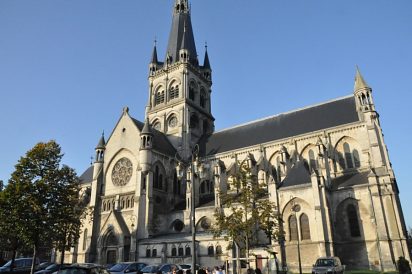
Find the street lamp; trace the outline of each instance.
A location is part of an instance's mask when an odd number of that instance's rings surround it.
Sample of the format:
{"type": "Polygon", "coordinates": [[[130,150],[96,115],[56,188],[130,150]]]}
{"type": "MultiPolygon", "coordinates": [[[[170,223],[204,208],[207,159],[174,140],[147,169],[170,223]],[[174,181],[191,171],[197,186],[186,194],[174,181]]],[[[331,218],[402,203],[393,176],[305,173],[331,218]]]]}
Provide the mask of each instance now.
{"type": "Polygon", "coordinates": [[[131,232],[133,232],[135,226],[134,222],[136,221],[136,225],[135,238],[135,246],[134,259],[135,263],[138,259],[138,248],[137,243],[138,245],[137,230],[137,217],[133,215],[132,215],[130,219],[131,221],[131,232]]]}
{"type": "Polygon", "coordinates": [[[301,260],[300,249],[300,244],[299,233],[297,223],[298,225],[297,214],[301,208],[299,204],[294,204],[292,201],[292,211],[293,211],[295,215],[296,225],[297,243],[297,252],[298,256],[299,270],[299,274],[302,274],[301,260]]]}
{"type": "Polygon", "coordinates": [[[191,228],[192,240],[191,247],[192,263],[191,265],[192,273],[195,274],[196,258],[196,231],[195,224],[196,226],[195,209],[195,177],[204,178],[207,169],[207,165],[199,162],[198,158],[199,148],[196,144],[187,160],[179,159],[177,152],[175,157],[178,163],[176,167],[176,171],[178,179],[180,180],[185,177],[186,172],[186,178],[187,186],[190,187],[190,200],[191,228]]]}

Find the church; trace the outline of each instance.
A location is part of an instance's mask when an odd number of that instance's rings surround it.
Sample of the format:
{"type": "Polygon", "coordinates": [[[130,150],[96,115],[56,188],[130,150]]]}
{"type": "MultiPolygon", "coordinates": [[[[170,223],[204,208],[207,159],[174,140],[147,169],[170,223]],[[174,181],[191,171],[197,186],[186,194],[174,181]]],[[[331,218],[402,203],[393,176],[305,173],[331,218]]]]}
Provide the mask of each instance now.
{"type": "Polygon", "coordinates": [[[81,175],[82,191],[88,198],[92,214],[85,218],[77,246],[68,254],[70,261],[106,264],[127,261],[137,261],[149,264],[174,263],[191,263],[194,255],[198,264],[206,266],[226,265],[231,268],[235,263],[233,249],[227,248],[231,243],[222,238],[215,238],[210,231],[214,221],[215,209],[223,206],[219,194],[232,191],[228,186],[240,163],[247,163],[261,181],[267,184],[267,198],[276,205],[274,209],[281,217],[284,236],[281,240],[269,242],[263,237],[260,243],[250,247],[255,266],[267,272],[270,259],[275,255],[277,268],[295,271],[301,266],[304,272],[309,272],[319,256],[338,256],[347,269],[369,269],[389,271],[396,268],[395,263],[400,255],[410,261],[406,238],[406,230],[397,184],[383,136],[371,88],[357,69],[352,94],[314,105],[265,118],[215,132],[212,108],[212,69],[207,50],[199,62],[191,21],[191,14],[188,0],[174,0],[170,35],[164,59],[159,59],[155,44],[148,70],[148,99],[143,122],[130,116],[128,107],[124,108],[110,135],[101,137],[95,149],[96,155],[94,163],[81,175]],[[191,165],[182,178],[178,171],[179,161],[191,165]],[[202,162],[201,172],[193,165],[202,162]]]}

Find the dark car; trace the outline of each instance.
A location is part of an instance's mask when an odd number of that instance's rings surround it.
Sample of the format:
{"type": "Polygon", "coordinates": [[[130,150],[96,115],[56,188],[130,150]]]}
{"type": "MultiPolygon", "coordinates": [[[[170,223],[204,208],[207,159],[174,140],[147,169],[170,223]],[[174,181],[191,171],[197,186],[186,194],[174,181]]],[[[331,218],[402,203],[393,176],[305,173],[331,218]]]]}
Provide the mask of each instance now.
{"type": "MultiPolygon", "coordinates": [[[[9,261],[1,267],[0,268],[0,274],[7,274],[11,273],[16,274],[26,274],[30,273],[32,264],[32,258],[16,258],[14,262],[13,268],[11,272],[12,260],[9,261]]],[[[39,266],[39,261],[37,258],[35,265],[35,266],[39,266]]]]}
{"type": "Polygon", "coordinates": [[[50,274],[55,272],[59,270],[63,267],[69,266],[71,264],[62,264],[64,265],[58,264],[52,263],[52,264],[46,267],[45,269],[36,271],[35,274],[50,274]]]}
{"type": "Polygon", "coordinates": [[[116,264],[109,269],[110,273],[115,274],[122,274],[126,273],[135,274],[139,272],[140,270],[146,266],[148,265],[144,263],[134,262],[122,262],[116,264]]]}
{"type": "Polygon", "coordinates": [[[102,266],[97,264],[92,264],[86,263],[84,264],[73,264],[68,266],[64,266],[56,273],[61,274],[109,274],[111,273],[102,266]]]}
{"type": "Polygon", "coordinates": [[[150,265],[145,267],[140,270],[140,273],[149,274],[157,274],[159,271],[163,273],[171,273],[173,267],[174,268],[177,270],[181,269],[182,268],[178,265],[174,264],[164,264],[160,265],[150,265]]]}
{"type": "Polygon", "coordinates": [[[312,270],[312,274],[343,274],[345,266],[341,264],[340,258],[336,257],[320,257],[313,266],[312,270]]]}

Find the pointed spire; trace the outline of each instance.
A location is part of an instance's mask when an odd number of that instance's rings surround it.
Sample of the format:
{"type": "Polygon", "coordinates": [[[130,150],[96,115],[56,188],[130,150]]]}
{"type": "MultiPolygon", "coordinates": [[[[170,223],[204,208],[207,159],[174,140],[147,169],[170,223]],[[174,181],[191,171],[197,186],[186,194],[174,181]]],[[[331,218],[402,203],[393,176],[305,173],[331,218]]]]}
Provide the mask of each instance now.
{"type": "Polygon", "coordinates": [[[184,47],[192,57],[191,62],[195,65],[197,65],[197,55],[194,37],[192,28],[190,12],[188,0],[176,0],[174,5],[174,9],[171,30],[170,32],[166,54],[169,54],[171,58],[171,63],[179,61],[179,53],[182,48],[182,44],[184,47]]]}
{"type": "Polygon", "coordinates": [[[153,135],[151,129],[150,130],[149,120],[150,119],[146,118],[141,134],[149,135],[153,135]]]}
{"type": "Polygon", "coordinates": [[[205,43],[205,54],[203,66],[204,69],[208,69],[211,70],[210,62],[209,60],[207,48],[207,46],[208,48],[207,43],[205,43]]]}
{"type": "Polygon", "coordinates": [[[356,66],[356,71],[355,80],[354,91],[367,88],[370,89],[366,82],[363,78],[361,74],[358,66],[356,66]]]}
{"type": "Polygon", "coordinates": [[[102,135],[95,149],[105,149],[106,141],[105,143],[104,132],[103,130],[102,135]]]}
{"type": "Polygon", "coordinates": [[[154,42],[154,46],[152,55],[151,62],[152,64],[156,64],[158,63],[157,50],[156,46],[157,42],[155,38],[154,42]]]}
{"type": "Polygon", "coordinates": [[[180,49],[184,49],[188,50],[188,42],[186,42],[190,39],[186,36],[188,35],[186,23],[185,21],[184,26],[183,35],[181,44],[180,49]]]}

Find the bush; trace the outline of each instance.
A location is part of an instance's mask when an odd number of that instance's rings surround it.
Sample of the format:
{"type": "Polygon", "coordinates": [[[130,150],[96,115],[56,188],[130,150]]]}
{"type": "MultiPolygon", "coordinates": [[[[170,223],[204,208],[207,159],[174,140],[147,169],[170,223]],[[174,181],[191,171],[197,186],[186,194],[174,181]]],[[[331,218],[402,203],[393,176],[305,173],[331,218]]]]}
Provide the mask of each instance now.
{"type": "Polygon", "coordinates": [[[398,260],[397,263],[399,274],[407,274],[411,272],[411,270],[410,266],[409,261],[405,259],[405,258],[401,256],[398,260]]]}

